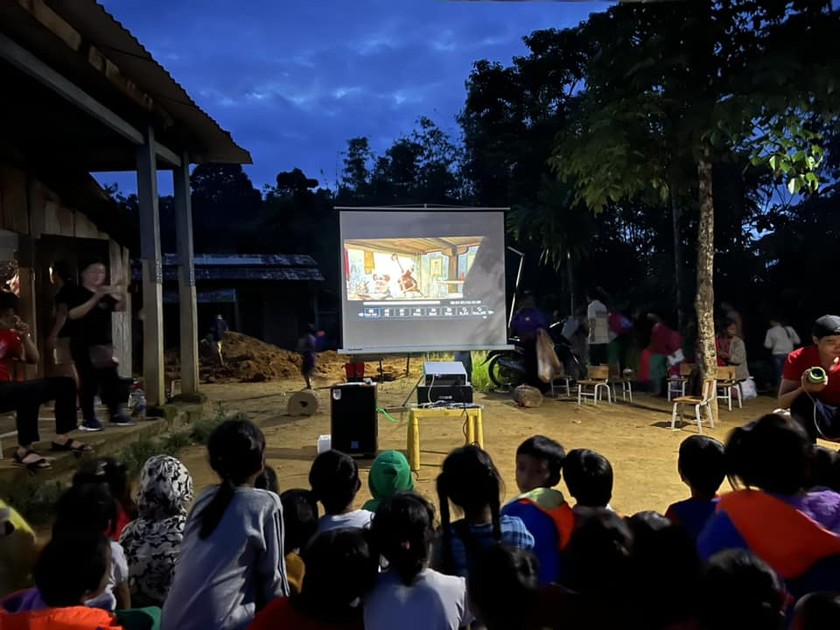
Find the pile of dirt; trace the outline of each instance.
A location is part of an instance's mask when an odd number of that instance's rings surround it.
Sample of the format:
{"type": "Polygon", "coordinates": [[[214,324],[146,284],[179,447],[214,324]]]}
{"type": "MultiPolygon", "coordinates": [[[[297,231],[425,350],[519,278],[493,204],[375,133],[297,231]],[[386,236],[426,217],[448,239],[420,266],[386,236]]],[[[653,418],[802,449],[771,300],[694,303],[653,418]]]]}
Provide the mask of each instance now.
{"type": "MultiPolygon", "coordinates": [[[[227,332],[223,341],[224,369],[217,365],[209,347],[201,347],[200,372],[202,381],[208,383],[243,382],[259,382],[300,378],[301,356],[297,353],[286,350],[241,333],[227,332]]],[[[318,353],[314,377],[343,382],[345,373],[344,366],[348,359],[334,351],[318,353]]],[[[383,361],[383,380],[394,380],[405,376],[405,359],[396,358],[383,361]]],[[[169,379],[177,378],[180,371],[179,352],[175,349],[166,354],[166,372],[169,379]]],[[[379,363],[367,363],[365,376],[378,377],[379,363]]],[[[421,366],[416,362],[412,366],[412,373],[421,366]]]]}

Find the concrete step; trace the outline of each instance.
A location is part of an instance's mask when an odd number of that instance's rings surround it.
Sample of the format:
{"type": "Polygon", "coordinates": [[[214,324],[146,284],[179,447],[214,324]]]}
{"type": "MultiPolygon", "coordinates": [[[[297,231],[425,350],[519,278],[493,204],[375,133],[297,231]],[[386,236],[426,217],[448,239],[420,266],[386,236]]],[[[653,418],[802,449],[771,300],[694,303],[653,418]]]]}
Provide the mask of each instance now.
{"type": "Polygon", "coordinates": [[[104,431],[92,433],[76,431],[71,434],[74,438],[91,445],[94,449],[94,453],[80,456],[67,452],[55,453],[50,451],[51,441],[55,437],[53,419],[47,418],[49,422],[40,423],[42,440],[36,444],[34,450],[49,459],[52,465],[51,469],[38,471],[33,477],[25,468],[14,465],[11,458],[16,447],[16,439],[12,436],[3,439],[3,458],[0,462],[0,496],[7,496],[10,487],[34,478],[39,480],[62,479],[71,477],[83,459],[94,456],[113,455],[135,441],[145,438],[151,438],[175,431],[204,417],[209,410],[206,405],[198,404],[167,405],[170,409],[169,418],[154,418],[138,421],[136,425],[131,427],[110,427],[106,421],[104,431]]]}

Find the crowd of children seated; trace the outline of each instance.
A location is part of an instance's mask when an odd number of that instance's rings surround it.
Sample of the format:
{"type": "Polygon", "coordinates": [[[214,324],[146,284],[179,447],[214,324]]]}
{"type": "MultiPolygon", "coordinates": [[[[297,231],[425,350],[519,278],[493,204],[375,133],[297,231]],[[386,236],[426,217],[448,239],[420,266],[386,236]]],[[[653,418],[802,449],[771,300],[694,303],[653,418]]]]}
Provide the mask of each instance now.
{"type": "Polygon", "coordinates": [[[813,445],[806,431],[786,416],[769,414],[733,431],[724,445],[710,437],[690,436],[681,444],[676,468],[691,496],[658,512],[619,515],[610,507],[614,473],[608,460],[592,450],[565,451],[554,439],[540,435],[528,438],[516,449],[516,494],[504,503],[500,476],[489,454],[476,446],[458,447],[446,457],[436,481],[437,505],[413,491],[413,480],[406,457],[392,451],[381,453],[372,465],[369,486],[373,499],[354,510],[361,485],[357,464],[349,455],[333,450],[318,455],[311,467],[308,488],[279,489],[275,472],[266,466],[262,431],[245,419],[224,421],[208,440],[209,461],[220,482],[193,498],[193,483],[187,470],[176,458],[155,455],[143,467],[135,500],[127,488],[125,468],[111,458],[87,461],[58,503],[51,539],[36,560],[8,553],[13,536],[22,554],[32,535],[13,507],[0,504],[0,585],[9,592],[0,603],[0,629],[162,628],[166,630],[290,629],[451,630],[465,627],[510,630],[557,628],[729,629],[836,628],[840,619],[840,464],[834,452],[813,445]],[[28,559],[33,586],[27,587],[21,567],[28,559]],[[735,491],[718,495],[727,476],[735,491]],[[565,478],[569,499],[556,487],[565,478]]]}

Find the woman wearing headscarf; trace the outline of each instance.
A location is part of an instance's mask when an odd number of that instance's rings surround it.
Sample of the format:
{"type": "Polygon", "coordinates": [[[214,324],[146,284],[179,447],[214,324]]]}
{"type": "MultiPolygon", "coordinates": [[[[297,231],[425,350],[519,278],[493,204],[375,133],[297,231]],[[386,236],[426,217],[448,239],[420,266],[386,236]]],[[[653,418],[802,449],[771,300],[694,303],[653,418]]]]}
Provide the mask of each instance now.
{"type": "Polygon", "coordinates": [[[156,606],[162,607],[171,584],[181,545],[189,505],[193,497],[193,481],[186,467],[177,459],[171,456],[157,455],[147,460],[141,473],[140,486],[137,502],[139,517],[125,527],[120,540],[129,563],[129,585],[131,590],[132,602],[135,607],[156,606]]]}

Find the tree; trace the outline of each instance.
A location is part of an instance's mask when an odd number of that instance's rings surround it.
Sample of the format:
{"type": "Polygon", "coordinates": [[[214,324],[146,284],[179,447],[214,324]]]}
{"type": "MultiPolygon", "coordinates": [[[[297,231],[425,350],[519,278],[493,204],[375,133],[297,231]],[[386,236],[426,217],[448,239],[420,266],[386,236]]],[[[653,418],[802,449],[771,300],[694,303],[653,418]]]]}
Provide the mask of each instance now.
{"type": "Polygon", "coordinates": [[[821,149],[809,124],[796,124],[804,112],[818,120],[833,116],[830,109],[816,109],[815,104],[825,105],[834,90],[830,78],[837,61],[836,52],[828,64],[810,48],[818,31],[823,42],[840,31],[827,3],[739,0],[718,0],[713,2],[619,5],[600,15],[594,15],[581,29],[592,47],[587,68],[587,86],[579,101],[577,122],[557,145],[551,162],[560,177],[575,184],[578,200],[597,212],[608,204],[658,193],[664,202],[685,198],[692,189],[696,191],[698,212],[696,307],[703,373],[713,375],[716,365],[714,342],[714,214],[713,180],[715,165],[754,159],[757,164],[765,160],[774,171],[789,178],[793,190],[815,190],[821,149]],[[696,165],[693,182],[672,175],[689,163],[696,165]]]}
{"type": "Polygon", "coordinates": [[[195,167],[191,175],[192,207],[194,218],[194,245],[197,253],[235,253],[250,249],[247,227],[259,218],[262,202],[262,197],[240,165],[216,164],[202,164],[195,167]]]}

